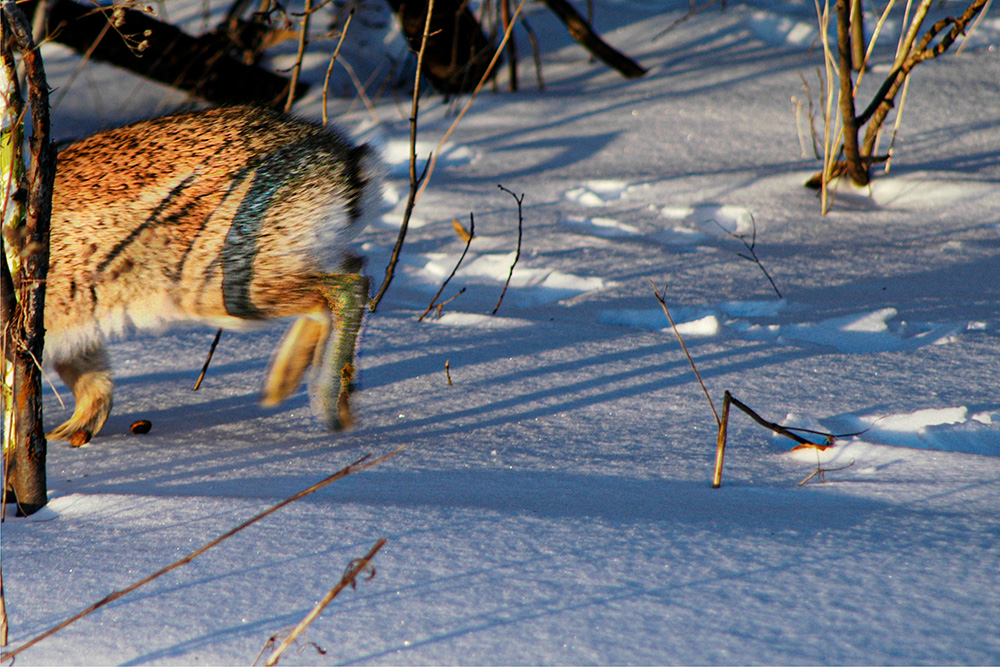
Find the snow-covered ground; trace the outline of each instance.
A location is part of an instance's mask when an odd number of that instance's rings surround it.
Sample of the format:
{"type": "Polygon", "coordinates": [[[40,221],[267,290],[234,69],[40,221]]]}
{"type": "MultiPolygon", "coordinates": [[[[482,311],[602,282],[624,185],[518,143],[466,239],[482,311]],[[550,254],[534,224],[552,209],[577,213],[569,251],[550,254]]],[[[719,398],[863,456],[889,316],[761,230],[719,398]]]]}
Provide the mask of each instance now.
{"type": "MultiPolygon", "coordinates": [[[[397,278],[364,332],[357,429],[331,437],[311,417],[303,391],[275,411],[256,406],[257,388],[280,327],[253,334],[225,334],[203,388],[190,391],[214,332],[185,330],[129,338],[111,345],[118,382],[115,409],[102,434],[86,447],[49,446],[50,506],[29,520],[8,518],[2,526],[4,583],[13,648],[107,594],[149,574],[365,454],[409,446],[403,454],[287,507],[191,562],[18,655],[16,664],[250,664],[272,636],[294,625],[380,537],[389,539],[375,559],[377,576],[338,596],[281,664],[1000,663],[1000,150],[1000,19],[987,15],[962,53],[920,66],[911,82],[890,175],[879,174],[870,191],[839,192],[832,213],[821,217],[816,195],[801,185],[820,163],[803,155],[791,98],[808,99],[799,73],[812,83],[823,59],[815,44],[813,2],[715,4],[665,32],[687,12],[688,2],[596,2],[596,27],[651,70],[645,78],[628,82],[589,58],[541,6],[531,6],[530,19],[544,46],[544,92],[537,91],[525,47],[520,93],[482,93],[449,141],[414,215],[397,278]],[[826,451],[799,450],[733,411],[722,489],[710,489],[716,434],[714,417],[654,295],[651,279],[665,298],[717,406],[726,389],[772,421],[847,435],[826,451]],[[474,213],[476,237],[444,300],[467,288],[436,319],[417,320],[465,247],[451,221],[467,224],[474,213]],[[497,185],[524,196],[522,253],[498,312],[491,317],[517,248],[518,204],[497,185]],[[759,267],[739,255],[755,230],[757,255],[784,297],[779,299],[759,267]],[[128,434],[139,417],[153,421],[149,435],[128,434]],[[832,471],[799,486],[819,465],[832,471]]],[[[397,232],[406,190],[407,94],[388,92],[372,108],[337,102],[340,125],[381,146],[389,164],[386,216],[357,244],[378,284],[397,232]]],[[[182,99],[105,67],[78,76],[55,110],[54,127],[63,138],[170,108],[182,99]]],[[[433,149],[454,118],[454,106],[428,96],[421,105],[420,145],[433,149]]],[[[66,86],[76,62],[57,47],[46,48],[54,86],[66,86]]],[[[50,425],[67,415],[50,393],[45,400],[50,425]]],[[[863,87],[874,89],[888,61],[881,55],[863,87]]],[[[320,98],[313,94],[297,111],[318,117],[320,98]]]]}

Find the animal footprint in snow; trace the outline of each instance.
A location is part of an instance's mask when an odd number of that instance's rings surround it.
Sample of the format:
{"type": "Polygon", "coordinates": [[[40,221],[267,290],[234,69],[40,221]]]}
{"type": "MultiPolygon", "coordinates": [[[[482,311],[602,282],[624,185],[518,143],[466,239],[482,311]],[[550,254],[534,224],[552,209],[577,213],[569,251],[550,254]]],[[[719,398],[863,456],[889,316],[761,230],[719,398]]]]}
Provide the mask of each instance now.
{"type": "Polygon", "coordinates": [[[605,238],[628,238],[641,236],[640,229],[612,218],[596,217],[565,216],[561,219],[562,223],[569,226],[579,233],[605,238]]]}
{"type": "Polygon", "coordinates": [[[685,207],[666,207],[660,210],[660,216],[673,220],[681,221],[688,224],[697,226],[702,232],[715,235],[732,234],[739,235],[752,232],[754,224],[753,217],[750,211],[743,207],[731,205],[707,204],[685,207]]]}
{"type": "Polygon", "coordinates": [[[565,199],[587,207],[598,207],[606,205],[610,201],[621,199],[629,186],[627,182],[616,180],[592,180],[586,182],[584,186],[570,190],[565,193],[565,199]]]}

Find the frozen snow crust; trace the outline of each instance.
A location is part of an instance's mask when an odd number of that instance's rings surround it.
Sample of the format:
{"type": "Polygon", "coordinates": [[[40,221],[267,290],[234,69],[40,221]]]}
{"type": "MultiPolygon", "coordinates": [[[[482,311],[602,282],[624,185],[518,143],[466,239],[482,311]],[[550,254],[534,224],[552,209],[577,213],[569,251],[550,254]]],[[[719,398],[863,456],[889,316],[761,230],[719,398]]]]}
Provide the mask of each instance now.
{"type": "MultiPolygon", "coordinates": [[[[367,453],[409,445],[405,454],[286,508],[201,557],[17,656],[17,664],[250,664],[269,637],[295,624],[379,537],[387,537],[374,578],[341,595],[311,627],[300,651],[287,652],[281,664],[993,664],[1000,662],[1000,305],[1000,155],[997,23],[989,16],[964,54],[919,66],[912,82],[891,171],[866,191],[839,190],[830,216],[801,184],[820,163],[802,156],[790,96],[805,97],[798,72],[812,76],[822,57],[809,49],[812,3],[731,3],[707,8],[658,38],[688,10],[688,2],[596,2],[597,29],[652,70],[646,78],[629,82],[589,60],[541,5],[529,17],[546,48],[543,93],[523,69],[521,93],[483,93],[446,146],[414,215],[395,284],[365,327],[355,430],[331,437],[310,416],[304,391],[274,412],[256,406],[257,389],[279,330],[224,335],[203,388],[190,391],[213,333],[193,329],[115,342],[110,348],[118,382],[115,409],[101,437],[80,450],[54,444],[49,451],[50,506],[31,519],[8,519],[2,526],[3,568],[13,647],[367,453]],[[716,423],[652,291],[660,288],[717,405],[726,389],[771,421],[844,435],[828,451],[798,450],[733,411],[722,489],[710,489],[716,423]],[[451,220],[467,225],[474,213],[476,238],[442,300],[465,291],[435,316],[416,322],[463,250],[451,220]],[[517,204],[498,184],[524,196],[522,251],[498,314],[491,316],[517,250],[517,204]],[[741,257],[756,231],[756,254],[782,293],[780,300],[757,265],[741,257]],[[130,436],[129,423],[151,419],[151,434],[130,436]],[[827,481],[797,485],[820,465],[827,481]]],[[[56,131],[68,137],[172,108],[180,97],[102,66],[92,66],[53,112],[56,131]]],[[[357,242],[378,284],[397,232],[406,194],[407,124],[394,100],[376,104],[377,125],[360,105],[337,101],[338,123],[381,146],[388,165],[387,214],[357,242]]],[[[454,118],[441,100],[425,98],[420,118],[422,160],[454,118]]],[[[44,52],[54,88],[67,85],[76,59],[52,44],[44,52]]],[[[202,3],[170,3],[170,11],[200,19],[202,3]]],[[[299,104],[300,114],[319,116],[319,93],[299,104]]],[[[46,418],[53,424],[66,414],[49,393],[46,418]]],[[[316,61],[307,75],[322,78],[327,62],[316,61]]]]}

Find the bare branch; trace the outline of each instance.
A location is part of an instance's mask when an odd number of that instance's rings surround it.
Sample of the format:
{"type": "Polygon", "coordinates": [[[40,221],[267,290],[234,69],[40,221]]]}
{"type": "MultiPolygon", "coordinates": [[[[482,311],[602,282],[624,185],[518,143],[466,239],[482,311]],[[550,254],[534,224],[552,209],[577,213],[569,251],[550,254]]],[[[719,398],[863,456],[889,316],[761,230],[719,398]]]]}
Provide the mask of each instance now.
{"type": "Polygon", "coordinates": [[[495,315],[498,311],[510,282],[516,265],[519,260],[521,249],[523,233],[523,224],[522,203],[525,195],[523,193],[519,196],[515,195],[513,192],[501,185],[497,185],[501,190],[511,195],[517,203],[518,217],[518,233],[517,246],[514,260],[511,265],[509,273],[498,301],[491,314],[495,315]]]}

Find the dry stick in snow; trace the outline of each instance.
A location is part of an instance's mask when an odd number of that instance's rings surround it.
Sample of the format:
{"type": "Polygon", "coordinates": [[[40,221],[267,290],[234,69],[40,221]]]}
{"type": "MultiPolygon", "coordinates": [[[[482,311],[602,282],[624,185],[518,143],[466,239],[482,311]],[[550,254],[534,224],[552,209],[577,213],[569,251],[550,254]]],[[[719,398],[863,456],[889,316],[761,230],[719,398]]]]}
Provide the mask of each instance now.
{"type": "MultiPolygon", "coordinates": [[[[518,88],[517,66],[518,68],[516,45],[512,34],[508,51],[509,87],[511,92],[516,92],[518,88]]],[[[510,0],[500,0],[501,18],[505,33],[509,30],[512,23],[511,14],[510,0]]]]}
{"type": "Polygon", "coordinates": [[[453,296],[445,301],[435,305],[434,309],[436,312],[435,319],[440,319],[443,314],[443,308],[455,300],[465,292],[467,288],[463,287],[453,296]]]}
{"type": "Polygon", "coordinates": [[[542,62],[538,40],[531,26],[526,17],[521,17],[521,24],[528,38],[532,51],[538,89],[543,92],[545,88],[542,72],[542,62]]]}
{"type": "MultiPolygon", "coordinates": [[[[659,302],[682,348],[709,403],[716,420],[718,429],[716,463],[713,479],[712,488],[719,488],[721,484],[721,478],[727,435],[730,406],[734,405],[747,414],[758,423],[775,432],[785,436],[800,444],[820,449],[827,449],[831,444],[826,445],[814,443],[796,434],[790,429],[764,419],[745,404],[733,397],[727,389],[724,396],[722,416],[720,417],[690,353],[671,316],[664,298],[650,278],[653,287],[655,296],[659,302]]],[[[829,444],[836,435],[808,431],[825,437],[829,444]]]]}
{"type": "Polygon", "coordinates": [[[171,571],[190,562],[195,558],[245,529],[293,502],[310,495],[336,481],[349,475],[375,466],[402,453],[409,446],[403,445],[374,459],[370,455],[366,455],[326,478],[276,504],[218,537],[184,557],[131,585],[107,596],[66,620],[38,635],[12,651],[0,654],[0,660],[10,659],[80,619],[171,571]]]}
{"type": "Polygon", "coordinates": [[[519,196],[515,195],[513,192],[501,185],[497,187],[512,196],[517,203],[518,217],[518,233],[517,244],[514,261],[512,262],[509,273],[498,301],[491,314],[495,315],[498,311],[509,285],[516,265],[519,260],[521,251],[523,232],[523,224],[522,203],[525,195],[523,193],[519,196]]]}
{"type": "Polygon", "coordinates": [[[0,647],[6,647],[8,643],[8,629],[9,627],[5,601],[5,597],[3,585],[2,568],[0,568],[0,647]]]}
{"type": "Polygon", "coordinates": [[[194,386],[192,391],[196,391],[199,389],[206,374],[210,363],[221,338],[223,329],[218,329],[210,346],[209,352],[194,386]]]}
{"type": "Polygon", "coordinates": [[[364,557],[355,560],[350,563],[347,570],[340,580],[300,622],[268,657],[264,663],[265,667],[275,665],[284,652],[307,628],[344,588],[348,586],[355,588],[358,575],[367,570],[368,574],[367,579],[375,577],[375,571],[371,561],[386,542],[386,538],[381,538],[364,557]]]}
{"type": "MultiPolygon", "coordinates": [[[[435,307],[435,303],[457,271],[466,256],[474,236],[474,215],[470,211],[470,229],[466,230],[455,220],[453,225],[460,236],[463,236],[466,242],[465,247],[459,259],[450,274],[444,281],[439,289],[432,299],[426,310],[418,317],[418,322],[423,320],[426,315],[435,307]]],[[[454,297],[444,303],[450,302],[454,297]]]]}
{"type": "Polygon", "coordinates": [[[700,385],[702,390],[708,401],[716,421],[720,428],[723,422],[720,418],[713,401],[688,349],[676,326],[667,306],[665,302],[665,296],[666,288],[664,288],[663,294],[660,293],[652,279],[648,279],[653,288],[654,294],[665,314],[700,385]]]}
{"type": "Polygon", "coordinates": [[[767,420],[762,417],[748,406],[737,399],[727,390],[724,395],[723,412],[723,419],[719,426],[719,434],[717,444],[716,466],[714,472],[712,488],[720,488],[723,462],[728,426],[729,405],[732,404],[741,410],[759,424],[772,431],[789,438],[803,446],[821,450],[829,449],[836,436],[832,434],[807,431],[815,434],[824,436],[827,444],[815,443],[800,436],[788,428],[767,420]]]}
{"type": "Polygon", "coordinates": [[[855,460],[852,458],[850,462],[842,466],[835,468],[825,468],[821,467],[818,460],[816,469],[796,485],[803,486],[815,477],[819,478],[820,483],[825,483],[825,473],[830,472],[835,472],[847,469],[855,464],[855,460]]]}
{"type": "Polygon", "coordinates": [[[416,171],[416,149],[420,88],[423,60],[427,44],[435,0],[428,0],[427,13],[420,48],[417,55],[417,62],[410,118],[409,169],[410,189],[399,232],[389,263],[386,268],[384,280],[379,290],[369,305],[369,311],[374,312],[392,281],[408,228],[409,221],[417,199],[419,185],[426,176],[430,161],[425,164],[423,172],[418,179],[416,171]]]}

